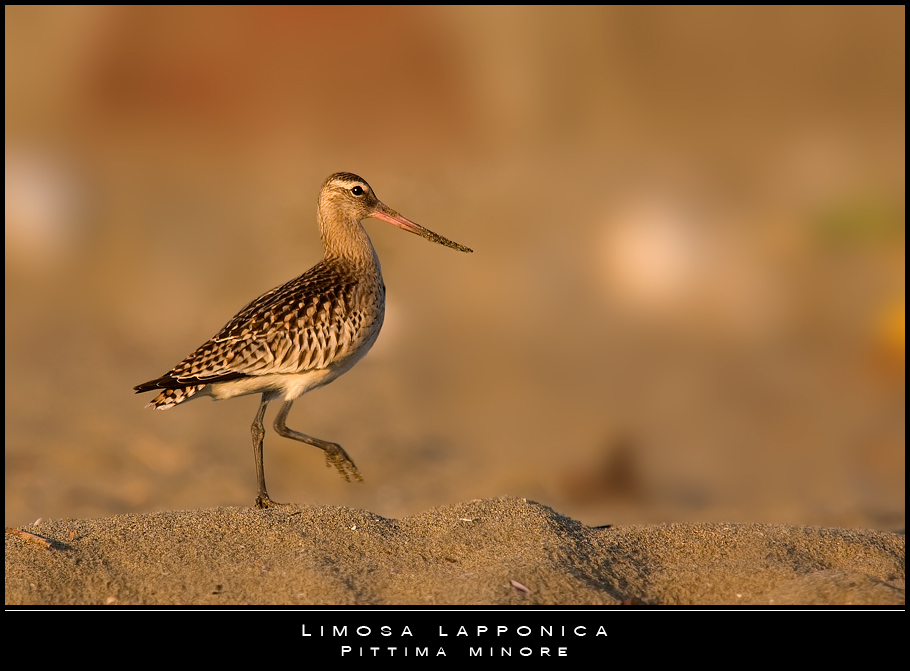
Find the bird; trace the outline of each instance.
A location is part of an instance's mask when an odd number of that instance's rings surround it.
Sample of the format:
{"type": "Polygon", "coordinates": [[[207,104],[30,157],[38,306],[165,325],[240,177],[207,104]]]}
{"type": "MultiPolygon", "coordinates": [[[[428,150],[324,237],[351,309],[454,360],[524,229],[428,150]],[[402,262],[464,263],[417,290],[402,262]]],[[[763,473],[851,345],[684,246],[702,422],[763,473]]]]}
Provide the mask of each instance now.
{"type": "Polygon", "coordinates": [[[282,405],[274,421],[274,430],[280,435],[324,450],[327,466],[334,466],[346,481],[363,480],[356,465],[340,445],[303,434],[285,426],[293,401],[307,392],[330,383],[357,363],[375,343],[384,320],[385,290],[378,256],[361,222],[367,218],[376,218],[437,243],[468,254],[474,251],[418,225],[382,203],[365,180],[353,173],[339,172],[327,177],[318,196],[317,216],[325,258],[303,274],[253,300],[224,325],[221,330],[164,375],[134,387],[136,393],[159,391],[147,407],[163,410],[197,397],[211,396],[216,401],[249,394],[261,394],[261,400],[251,428],[258,492],[255,503],[259,509],[284,505],[272,501],[267,491],[263,467],[264,415],[270,402],[281,399],[282,405]]]}

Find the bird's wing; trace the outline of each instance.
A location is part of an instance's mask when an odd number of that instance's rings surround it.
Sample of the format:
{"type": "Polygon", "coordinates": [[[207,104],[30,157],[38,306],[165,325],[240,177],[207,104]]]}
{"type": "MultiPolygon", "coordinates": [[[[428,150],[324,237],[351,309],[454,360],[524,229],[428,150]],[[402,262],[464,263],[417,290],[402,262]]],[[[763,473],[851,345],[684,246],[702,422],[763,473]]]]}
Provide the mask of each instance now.
{"type": "Polygon", "coordinates": [[[136,387],[138,392],[159,388],[177,388],[189,385],[229,381],[243,377],[276,374],[293,374],[326,367],[349,351],[357,340],[358,332],[373,321],[371,311],[363,303],[360,284],[356,276],[344,274],[337,269],[318,263],[303,275],[264,294],[247,305],[213,337],[162,377],[136,387]]]}

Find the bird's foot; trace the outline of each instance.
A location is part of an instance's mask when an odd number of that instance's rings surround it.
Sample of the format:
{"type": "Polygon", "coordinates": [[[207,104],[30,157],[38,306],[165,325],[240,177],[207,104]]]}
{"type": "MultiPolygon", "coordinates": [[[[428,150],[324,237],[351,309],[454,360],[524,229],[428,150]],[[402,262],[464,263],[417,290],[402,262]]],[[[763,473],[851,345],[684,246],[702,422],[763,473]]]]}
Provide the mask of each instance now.
{"type": "Polygon", "coordinates": [[[273,502],[269,497],[267,493],[263,492],[256,499],[256,507],[260,509],[273,508],[281,506],[287,505],[289,504],[282,504],[277,502],[273,502]]]}
{"type": "Polygon", "coordinates": [[[345,480],[350,482],[352,478],[362,482],[363,479],[354,463],[341,446],[333,443],[330,447],[325,448],[327,466],[334,466],[345,480]]]}

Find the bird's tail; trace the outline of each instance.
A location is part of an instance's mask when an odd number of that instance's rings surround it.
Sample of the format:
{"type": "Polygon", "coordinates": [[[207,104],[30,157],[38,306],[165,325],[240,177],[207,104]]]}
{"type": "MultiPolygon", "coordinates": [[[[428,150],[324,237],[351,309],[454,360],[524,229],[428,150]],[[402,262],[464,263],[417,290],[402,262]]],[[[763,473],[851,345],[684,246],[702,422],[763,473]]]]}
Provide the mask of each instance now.
{"type": "Polygon", "coordinates": [[[174,389],[164,389],[145,407],[150,407],[163,410],[174,406],[190,398],[207,385],[202,384],[182,388],[174,389]]]}
{"type": "Polygon", "coordinates": [[[159,380],[149,382],[139,385],[134,388],[137,393],[161,389],[160,393],[146,406],[156,409],[168,409],[188,399],[204,388],[207,384],[199,384],[173,388],[164,388],[159,384],[159,380]]]}

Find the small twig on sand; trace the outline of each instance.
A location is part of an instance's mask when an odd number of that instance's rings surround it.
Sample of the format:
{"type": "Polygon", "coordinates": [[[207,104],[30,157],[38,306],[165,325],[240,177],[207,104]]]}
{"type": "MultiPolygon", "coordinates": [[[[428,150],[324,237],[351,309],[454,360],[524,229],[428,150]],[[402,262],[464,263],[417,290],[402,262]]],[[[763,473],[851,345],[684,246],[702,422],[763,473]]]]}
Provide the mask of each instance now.
{"type": "Polygon", "coordinates": [[[51,549],[51,541],[43,537],[18,529],[7,527],[5,529],[7,534],[16,535],[41,546],[47,549],[51,549]]]}

